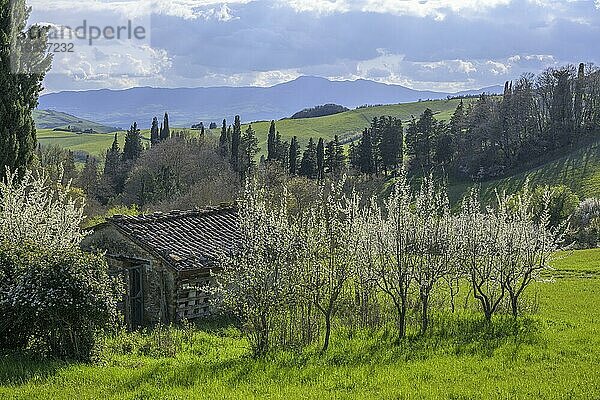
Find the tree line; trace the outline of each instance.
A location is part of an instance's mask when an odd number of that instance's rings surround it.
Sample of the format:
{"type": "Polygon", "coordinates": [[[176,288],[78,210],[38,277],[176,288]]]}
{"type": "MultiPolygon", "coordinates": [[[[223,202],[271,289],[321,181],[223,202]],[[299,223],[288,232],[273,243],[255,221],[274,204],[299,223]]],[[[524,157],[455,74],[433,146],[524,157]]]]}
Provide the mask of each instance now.
{"type": "Polygon", "coordinates": [[[523,164],[546,158],[548,154],[577,144],[597,135],[600,127],[600,73],[595,66],[580,64],[577,69],[571,65],[560,68],[551,68],[538,75],[525,74],[513,82],[506,82],[503,96],[483,95],[467,106],[461,101],[448,123],[436,120],[432,110],[427,110],[417,118],[413,117],[406,130],[406,147],[413,169],[428,171],[437,168],[461,177],[478,181],[503,176],[523,164]]]}
{"type": "Polygon", "coordinates": [[[249,182],[240,203],[240,240],[235,252],[222,255],[216,275],[215,303],[220,309],[235,315],[248,336],[255,355],[263,355],[275,346],[291,347],[306,345],[322,339],[322,350],[327,351],[334,325],[353,320],[354,327],[373,328],[392,321],[400,341],[410,333],[426,335],[444,312],[459,312],[455,304],[458,292],[466,286],[488,324],[497,312],[508,313],[515,318],[522,313],[526,291],[548,268],[553,255],[563,244],[564,225],[551,227],[548,209],[549,192],[544,195],[545,204],[540,211],[534,208],[532,192],[526,189],[514,196],[498,195],[497,207],[483,207],[475,190],[467,196],[458,212],[452,214],[445,189],[430,176],[414,191],[402,171],[393,191],[382,199],[363,200],[358,192],[347,187],[343,178],[330,186],[321,185],[319,197],[312,206],[300,213],[290,215],[285,194],[279,203],[263,188],[249,182]],[[415,315],[419,327],[411,328],[409,315],[415,315]]]}

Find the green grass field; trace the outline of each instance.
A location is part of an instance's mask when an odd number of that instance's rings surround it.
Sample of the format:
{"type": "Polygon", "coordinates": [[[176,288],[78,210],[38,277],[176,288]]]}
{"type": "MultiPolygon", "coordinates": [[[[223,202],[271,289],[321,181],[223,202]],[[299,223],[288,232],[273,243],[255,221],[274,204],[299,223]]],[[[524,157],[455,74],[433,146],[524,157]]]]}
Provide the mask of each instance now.
{"type": "MultiPolygon", "coordinates": [[[[482,191],[485,198],[493,197],[495,189],[513,192],[519,189],[528,178],[533,186],[546,184],[551,185],[565,184],[582,198],[600,196],[600,136],[597,141],[572,149],[562,149],[560,154],[548,157],[550,161],[543,165],[530,168],[523,166],[520,172],[508,178],[482,183],[482,191]]],[[[289,119],[277,121],[277,129],[287,141],[293,136],[298,136],[303,147],[310,137],[332,138],[336,134],[341,136],[355,134],[368,125],[373,117],[384,115],[396,116],[405,121],[413,115],[418,116],[425,108],[431,108],[436,114],[436,118],[446,120],[450,118],[460,100],[437,100],[405,104],[370,107],[324,117],[293,120],[289,119]]],[[[38,130],[38,140],[42,145],[55,144],[76,151],[82,151],[101,158],[113,142],[113,134],[79,134],[64,132],[55,132],[51,130],[38,130]]],[[[262,155],[266,150],[266,139],[270,122],[257,122],[252,124],[259,139],[262,155]]],[[[451,182],[449,190],[452,201],[458,201],[472,184],[465,182],[451,182]]],[[[198,131],[185,128],[173,128],[172,131],[183,131],[190,135],[197,135],[198,131]]],[[[206,131],[208,135],[218,138],[220,129],[206,131]]],[[[149,130],[142,130],[144,141],[149,142],[149,130]]],[[[123,146],[125,132],[119,132],[119,143],[123,146]]]]}
{"type": "MultiPolygon", "coordinates": [[[[435,114],[438,120],[449,120],[461,100],[455,99],[451,100],[435,100],[393,105],[378,106],[363,108],[329,116],[305,119],[284,119],[276,122],[277,129],[285,140],[290,140],[293,136],[297,136],[302,147],[306,145],[311,137],[318,141],[318,138],[331,139],[337,134],[341,139],[360,133],[364,128],[369,126],[374,117],[389,116],[400,118],[405,122],[411,119],[413,115],[417,118],[426,108],[430,108],[435,114]]],[[[267,145],[267,137],[270,125],[270,121],[252,123],[252,127],[256,132],[260,141],[259,145],[264,152],[267,145]]],[[[476,99],[466,99],[462,100],[467,104],[476,99]]]]}
{"type": "MultiPolygon", "coordinates": [[[[369,126],[372,118],[384,115],[397,117],[405,121],[410,119],[412,115],[418,116],[428,107],[436,113],[436,118],[443,120],[448,120],[456,108],[460,100],[435,100],[412,103],[371,107],[354,110],[330,116],[306,119],[288,119],[277,121],[277,128],[285,140],[289,140],[294,136],[298,136],[302,146],[306,145],[310,137],[317,138],[331,139],[336,135],[343,137],[361,132],[364,128],[369,126]]],[[[64,132],[57,132],[47,129],[39,129],[38,134],[38,139],[41,144],[56,144],[72,150],[80,150],[96,156],[102,155],[110,146],[113,140],[112,135],[96,134],[79,134],[64,132]]],[[[270,122],[253,122],[252,126],[258,135],[261,154],[266,153],[267,139],[270,122]]],[[[198,134],[198,130],[192,131],[186,128],[173,127],[172,131],[184,131],[198,134]]],[[[220,133],[220,129],[208,131],[208,134],[218,137],[220,133]]],[[[142,130],[143,137],[149,139],[149,130],[142,130]]],[[[122,147],[124,133],[120,133],[120,143],[122,147]]],[[[243,125],[242,130],[246,129],[248,125],[243,125]]],[[[474,100],[466,98],[467,103],[474,100]]],[[[228,121],[229,125],[234,121],[228,121]]]]}
{"type": "MultiPolygon", "coordinates": [[[[495,190],[513,193],[521,188],[528,179],[531,187],[541,185],[564,185],[570,187],[582,200],[589,197],[600,197],[600,137],[594,143],[588,144],[572,151],[566,150],[564,155],[558,157],[540,166],[528,169],[507,178],[485,182],[481,186],[482,196],[488,199],[494,196],[495,190]]],[[[457,201],[473,184],[461,182],[450,182],[449,189],[450,196],[453,201],[457,201]]]]}
{"type": "Polygon", "coordinates": [[[73,129],[81,131],[91,129],[95,132],[102,133],[109,133],[115,131],[115,128],[107,126],[57,111],[49,110],[33,110],[33,117],[38,129],[51,129],[58,128],[67,129],[69,126],[73,129]]]}
{"type": "Polygon", "coordinates": [[[563,255],[555,262],[554,283],[536,283],[531,292],[537,300],[539,310],[536,314],[522,319],[519,330],[506,332],[507,319],[495,319],[492,330],[468,330],[468,324],[461,330],[443,334],[444,328],[439,326],[434,334],[425,338],[413,338],[397,346],[385,332],[351,334],[337,330],[329,352],[321,357],[312,347],[300,353],[279,352],[264,360],[255,361],[248,357],[245,341],[231,329],[212,331],[178,331],[177,335],[186,337],[182,350],[169,358],[132,344],[144,340],[149,334],[130,334],[108,342],[95,364],[28,361],[22,358],[8,357],[0,360],[0,399],[350,399],[600,399],[600,257],[600,249],[575,252],[563,255]]]}

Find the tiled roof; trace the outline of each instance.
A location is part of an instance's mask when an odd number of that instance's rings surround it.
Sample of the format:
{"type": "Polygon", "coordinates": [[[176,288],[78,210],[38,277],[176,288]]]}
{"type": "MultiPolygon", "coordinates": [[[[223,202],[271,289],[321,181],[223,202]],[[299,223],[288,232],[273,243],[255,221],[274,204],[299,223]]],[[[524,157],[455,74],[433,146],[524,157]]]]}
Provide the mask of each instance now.
{"type": "Polygon", "coordinates": [[[215,207],[192,211],[176,211],[137,216],[115,216],[108,219],[120,232],[146,250],[159,256],[178,271],[201,269],[210,266],[219,255],[233,249],[239,237],[238,213],[234,207],[227,207],[215,207]]]}

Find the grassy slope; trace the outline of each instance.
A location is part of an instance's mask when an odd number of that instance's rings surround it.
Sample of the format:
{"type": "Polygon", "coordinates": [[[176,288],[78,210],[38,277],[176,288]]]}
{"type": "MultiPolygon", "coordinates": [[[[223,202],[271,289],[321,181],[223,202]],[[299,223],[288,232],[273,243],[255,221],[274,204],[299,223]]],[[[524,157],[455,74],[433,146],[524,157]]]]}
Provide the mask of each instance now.
{"type": "Polygon", "coordinates": [[[160,398],[165,399],[249,399],[258,398],[281,399],[383,399],[582,399],[599,398],[600,387],[600,249],[570,254],[556,262],[555,283],[538,283],[534,288],[539,300],[539,314],[533,318],[538,331],[486,341],[480,336],[458,337],[439,342],[434,339],[410,341],[400,346],[394,345],[380,334],[354,336],[336,335],[329,353],[321,358],[313,349],[296,356],[290,353],[276,354],[271,360],[253,361],[247,357],[243,340],[231,335],[218,335],[196,332],[191,346],[174,358],[155,358],[133,355],[110,356],[104,365],[18,362],[11,359],[0,365],[0,398],[55,399],[85,398],[128,399],[160,398]]]}
{"type": "MultiPolygon", "coordinates": [[[[82,151],[95,156],[101,156],[112,144],[114,137],[112,134],[78,134],[69,132],[53,131],[49,129],[38,130],[37,134],[38,142],[42,145],[58,145],[69,150],[76,151],[82,151]]],[[[124,140],[124,132],[119,132],[121,147],[124,140]]]]}
{"type": "MultiPolygon", "coordinates": [[[[564,184],[571,187],[580,197],[600,196],[600,140],[594,144],[585,146],[553,160],[539,167],[527,170],[509,178],[483,183],[482,188],[486,197],[492,196],[494,188],[502,190],[513,191],[520,187],[528,177],[533,185],[544,184],[564,184]]],[[[438,100],[404,104],[373,107],[351,111],[331,116],[307,119],[277,121],[277,128],[286,140],[297,135],[303,147],[310,137],[332,138],[336,134],[341,135],[355,133],[367,125],[374,116],[391,115],[407,120],[412,115],[419,115],[427,106],[435,111],[438,119],[449,119],[460,100],[438,100]]],[[[50,130],[40,130],[37,135],[41,144],[57,144],[70,149],[84,151],[96,156],[102,156],[112,143],[112,135],[94,134],[85,134],[81,135],[64,132],[54,132],[50,130]]],[[[270,122],[258,122],[251,124],[257,133],[263,154],[266,149],[266,138],[270,122]]],[[[453,200],[458,200],[471,184],[462,182],[450,183],[450,193],[453,200]]],[[[220,130],[210,130],[208,134],[218,137],[220,130]]],[[[120,145],[123,146],[124,132],[120,132],[119,137],[120,145]]],[[[149,136],[148,129],[141,132],[147,140],[149,136]]],[[[191,133],[196,135],[198,130],[191,133]]],[[[172,130],[181,130],[179,127],[172,130]]],[[[189,128],[184,131],[190,132],[189,128]]]]}
{"type": "Polygon", "coordinates": [[[68,128],[66,127],[70,126],[73,128],[77,128],[81,131],[91,129],[99,133],[107,133],[114,132],[115,128],[107,126],[80,118],[61,112],[49,110],[34,110],[33,115],[36,125],[40,129],[68,128]]]}
{"type": "MultiPolygon", "coordinates": [[[[562,184],[569,187],[582,199],[589,197],[600,197],[600,137],[595,143],[589,144],[535,168],[530,169],[507,178],[482,183],[482,195],[487,198],[494,196],[495,189],[501,192],[505,190],[509,193],[515,192],[521,188],[528,178],[531,186],[544,185],[557,185],[562,184]]],[[[457,200],[471,185],[464,183],[450,184],[450,193],[453,200],[457,200]]]]}
{"type": "MultiPolygon", "coordinates": [[[[299,119],[293,120],[289,119],[277,121],[277,128],[286,141],[297,135],[303,147],[310,137],[329,139],[333,138],[336,134],[341,136],[358,133],[370,124],[371,118],[386,115],[399,117],[406,121],[413,115],[417,116],[429,107],[435,112],[438,119],[449,119],[460,100],[436,100],[413,103],[372,107],[351,111],[330,116],[307,119],[299,119]]],[[[82,150],[97,156],[103,154],[112,142],[112,137],[101,135],[80,135],[62,132],[53,132],[49,130],[38,130],[38,137],[41,144],[52,143],[57,144],[73,150],[82,150]]],[[[258,136],[262,153],[266,152],[267,138],[270,122],[256,122],[252,124],[258,136]]],[[[208,132],[218,137],[221,128],[208,132]]],[[[148,130],[143,130],[144,137],[149,138],[148,130]]],[[[182,129],[176,127],[171,129],[178,131],[182,129]]],[[[193,131],[194,135],[199,131],[193,131]]],[[[244,124],[243,129],[248,127],[244,124]]]]}
{"type": "MultiPolygon", "coordinates": [[[[369,126],[374,117],[391,116],[400,118],[406,122],[413,115],[417,117],[428,107],[437,114],[435,118],[448,121],[461,100],[435,100],[403,104],[379,106],[364,108],[324,117],[304,119],[284,119],[276,122],[277,129],[285,140],[290,140],[293,136],[297,136],[303,148],[311,136],[316,140],[321,137],[325,139],[330,139],[337,135],[341,138],[361,132],[364,128],[369,126]]],[[[254,122],[252,126],[260,140],[259,147],[265,152],[267,135],[269,130],[270,122],[254,122]]],[[[472,99],[468,99],[464,102],[474,101],[472,99]]]]}

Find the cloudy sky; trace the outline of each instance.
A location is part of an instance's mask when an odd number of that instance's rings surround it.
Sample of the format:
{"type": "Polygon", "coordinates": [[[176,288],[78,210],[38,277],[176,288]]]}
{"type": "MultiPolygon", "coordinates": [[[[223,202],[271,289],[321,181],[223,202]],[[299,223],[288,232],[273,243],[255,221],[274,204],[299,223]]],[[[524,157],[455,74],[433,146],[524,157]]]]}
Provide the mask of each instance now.
{"type": "Polygon", "coordinates": [[[367,79],[422,89],[453,91],[480,88],[513,79],[525,72],[538,72],[547,67],[582,61],[600,63],[598,44],[600,37],[600,0],[249,0],[27,0],[33,8],[31,22],[46,22],[60,25],[75,24],[84,20],[101,27],[114,26],[130,19],[147,29],[148,35],[144,41],[112,41],[92,46],[78,46],[74,54],[56,57],[53,71],[46,79],[46,91],[110,88],[117,89],[138,86],[184,87],[205,86],[269,86],[305,75],[314,75],[339,80],[367,79]]]}

